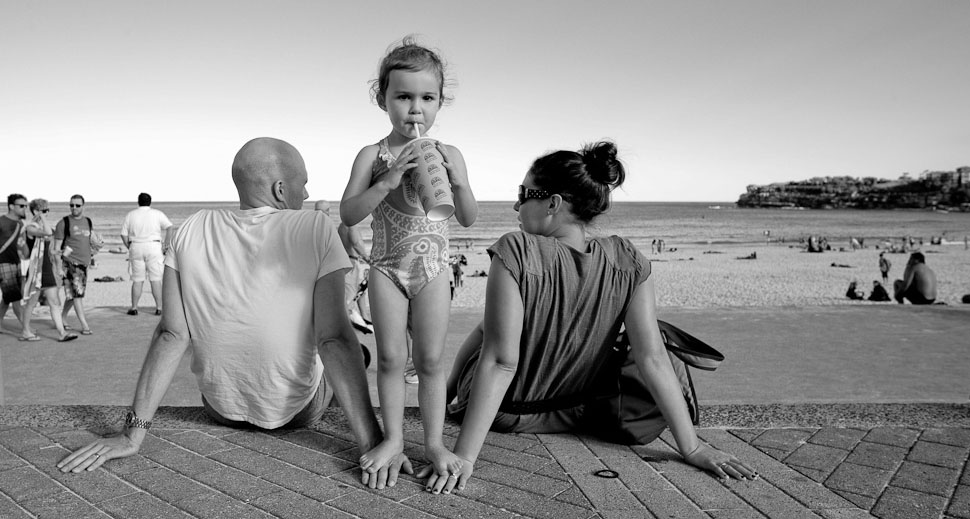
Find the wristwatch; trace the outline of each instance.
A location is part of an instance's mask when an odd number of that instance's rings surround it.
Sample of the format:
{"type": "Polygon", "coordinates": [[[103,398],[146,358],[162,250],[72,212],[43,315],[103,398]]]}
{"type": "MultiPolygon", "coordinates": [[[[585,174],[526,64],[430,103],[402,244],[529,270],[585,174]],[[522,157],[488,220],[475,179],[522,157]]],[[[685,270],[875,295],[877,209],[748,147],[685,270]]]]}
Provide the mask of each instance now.
{"type": "Polygon", "coordinates": [[[146,431],[150,429],[152,425],[152,422],[147,420],[142,419],[136,416],[133,410],[130,410],[127,414],[125,420],[125,426],[145,429],[146,431]]]}

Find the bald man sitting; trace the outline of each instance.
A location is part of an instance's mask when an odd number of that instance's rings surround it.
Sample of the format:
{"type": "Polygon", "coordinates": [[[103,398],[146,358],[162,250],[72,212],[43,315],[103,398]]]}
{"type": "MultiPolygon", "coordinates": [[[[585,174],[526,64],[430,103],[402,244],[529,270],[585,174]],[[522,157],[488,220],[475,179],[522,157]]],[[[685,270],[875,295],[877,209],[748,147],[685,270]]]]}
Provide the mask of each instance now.
{"type": "MultiPolygon", "coordinates": [[[[369,396],[361,349],[344,306],[344,275],[351,266],[332,221],[321,211],[300,211],[306,197],[307,171],[297,149],[278,139],[258,138],[246,143],[236,154],[231,173],[239,195],[240,210],[203,210],[189,217],[177,232],[165,261],[163,288],[165,305],[140,375],[133,404],[120,434],[95,441],[65,458],[57,466],[64,472],[92,471],[110,459],[136,454],[186,349],[192,347],[192,370],[197,378],[205,411],[216,422],[228,426],[267,429],[304,426],[319,419],[335,394],[363,454],[383,440],[369,396]]],[[[362,472],[362,482],[374,489],[394,485],[399,471],[412,472],[409,460],[401,455],[374,475],[362,472]]]]}

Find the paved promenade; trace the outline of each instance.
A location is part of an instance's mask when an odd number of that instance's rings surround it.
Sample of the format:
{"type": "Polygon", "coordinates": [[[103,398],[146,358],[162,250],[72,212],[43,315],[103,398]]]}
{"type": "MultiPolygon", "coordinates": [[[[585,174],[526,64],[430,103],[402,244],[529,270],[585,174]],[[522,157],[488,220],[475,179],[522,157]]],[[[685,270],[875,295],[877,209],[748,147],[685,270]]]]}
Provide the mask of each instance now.
{"type": "MultiPolygon", "coordinates": [[[[357,453],[339,408],[311,428],[270,434],[221,428],[206,420],[197,404],[165,404],[139,456],[110,462],[91,474],[63,475],[53,465],[68,452],[119,426],[148,338],[131,339],[153,323],[100,314],[94,335],[74,342],[69,356],[57,342],[19,343],[9,335],[0,336],[0,361],[7,388],[7,405],[0,408],[0,517],[233,517],[376,517],[698,518],[797,517],[970,518],[970,408],[966,377],[970,311],[955,307],[917,308],[888,305],[807,309],[670,309],[661,316],[713,343],[729,358],[717,372],[695,374],[702,405],[701,438],[740,457],[761,472],[759,481],[723,483],[680,462],[668,434],[648,446],[619,446],[576,435],[489,435],[473,479],[462,493],[447,496],[425,493],[422,483],[406,475],[395,488],[372,492],[358,484],[357,453]],[[44,404],[29,404],[29,381],[60,390],[63,406],[44,390],[44,404]],[[127,376],[124,386],[94,395],[75,388],[111,384],[105,372],[127,376]],[[599,469],[616,470],[615,480],[595,476],[599,469]],[[124,358],[138,358],[133,369],[124,358]]],[[[407,410],[407,451],[416,462],[422,458],[420,419],[415,409],[407,410]]],[[[458,337],[478,316],[459,314],[452,322],[458,337]]],[[[457,435],[458,425],[446,424],[448,442],[457,435]]],[[[187,398],[199,398],[191,387],[181,389],[187,398]]]]}

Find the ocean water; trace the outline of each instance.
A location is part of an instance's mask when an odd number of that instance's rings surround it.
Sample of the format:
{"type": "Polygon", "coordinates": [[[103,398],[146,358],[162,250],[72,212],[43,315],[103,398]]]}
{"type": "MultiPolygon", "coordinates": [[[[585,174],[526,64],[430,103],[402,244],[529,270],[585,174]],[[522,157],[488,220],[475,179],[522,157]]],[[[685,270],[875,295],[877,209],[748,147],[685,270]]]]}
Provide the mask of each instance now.
{"type": "MultiPolygon", "coordinates": [[[[826,236],[830,242],[847,242],[852,237],[868,240],[899,239],[908,236],[928,240],[933,236],[941,236],[950,241],[962,242],[965,236],[970,236],[970,213],[953,212],[949,213],[925,210],[825,210],[737,209],[732,202],[619,202],[614,204],[610,212],[596,220],[588,230],[594,235],[619,235],[629,239],[642,250],[649,250],[652,239],[663,239],[668,248],[692,244],[738,244],[761,243],[765,242],[765,231],[770,231],[771,240],[797,241],[810,235],[826,236]]],[[[505,233],[518,230],[517,214],[513,209],[513,202],[480,202],[478,220],[472,227],[464,228],[452,220],[450,228],[453,245],[470,240],[479,248],[486,247],[505,233]]],[[[125,215],[137,206],[126,202],[87,202],[84,214],[92,218],[96,230],[103,235],[108,246],[121,245],[120,230],[125,215]]],[[[239,206],[234,202],[155,202],[152,207],[164,211],[176,226],[199,209],[233,209],[239,206]]],[[[57,219],[70,213],[66,203],[50,203],[52,213],[57,219]]],[[[369,217],[359,225],[364,239],[370,241],[369,217]]],[[[308,200],[305,209],[312,210],[313,202],[308,200]]],[[[332,214],[336,217],[336,204],[332,203],[332,214]]]]}

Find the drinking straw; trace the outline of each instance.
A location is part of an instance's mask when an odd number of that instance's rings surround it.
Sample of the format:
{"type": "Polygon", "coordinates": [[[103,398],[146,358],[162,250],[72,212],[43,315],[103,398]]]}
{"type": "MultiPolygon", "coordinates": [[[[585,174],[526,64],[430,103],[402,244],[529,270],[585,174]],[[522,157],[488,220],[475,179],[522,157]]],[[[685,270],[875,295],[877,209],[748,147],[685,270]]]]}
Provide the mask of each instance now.
{"type": "Polygon", "coordinates": [[[415,135],[415,139],[420,138],[421,136],[420,132],[419,123],[415,122],[410,123],[413,125],[415,135]]]}

